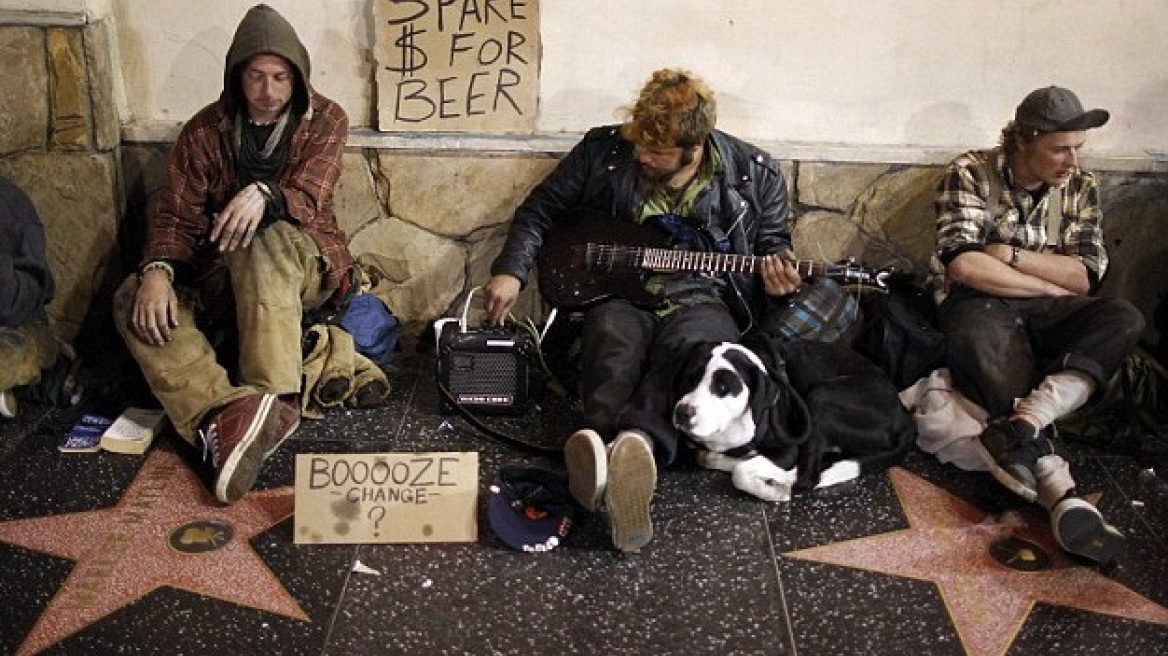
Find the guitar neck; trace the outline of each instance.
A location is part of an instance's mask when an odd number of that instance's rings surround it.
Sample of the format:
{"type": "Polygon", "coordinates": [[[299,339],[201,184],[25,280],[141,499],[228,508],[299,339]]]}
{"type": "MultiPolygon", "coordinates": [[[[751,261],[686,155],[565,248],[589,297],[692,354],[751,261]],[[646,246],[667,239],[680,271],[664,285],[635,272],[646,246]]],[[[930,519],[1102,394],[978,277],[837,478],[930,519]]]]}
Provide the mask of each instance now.
{"type": "MultiPolygon", "coordinates": [[[[716,272],[753,273],[760,270],[764,256],[745,255],[687,251],[659,248],[630,249],[639,251],[640,259],[638,264],[641,268],[662,272],[716,272]]],[[[858,266],[842,264],[833,264],[810,260],[797,260],[792,262],[798,273],[803,277],[818,275],[838,277],[841,272],[849,272],[853,274],[865,274],[858,266]]]]}

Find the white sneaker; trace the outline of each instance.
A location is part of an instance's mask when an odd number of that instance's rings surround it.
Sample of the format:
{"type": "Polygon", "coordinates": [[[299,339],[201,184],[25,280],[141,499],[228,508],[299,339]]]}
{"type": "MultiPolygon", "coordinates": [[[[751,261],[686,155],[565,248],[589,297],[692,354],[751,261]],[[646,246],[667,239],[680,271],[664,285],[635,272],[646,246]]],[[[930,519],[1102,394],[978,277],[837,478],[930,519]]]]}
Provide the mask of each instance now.
{"type": "Polygon", "coordinates": [[[17,404],[15,396],[12,390],[5,390],[0,393],[0,416],[11,419],[16,417],[17,412],[17,404]]]}
{"type": "Polygon", "coordinates": [[[609,453],[608,470],[608,483],[604,494],[614,546],[622,552],[637,552],[651,541],[653,533],[650,512],[651,499],[655,491],[657,471],[650,439],[638,431],[622,431],[613,443],[609,453]]]}
{"type": "Polygon", "coordinates": [[[1051,512],[1052,531],[1059,545],[1068,552],[1104,564],[1114,562],[1125,540],[1124,536],[1116,529],[1107,523],[1099,511],[1092,504],[1078,497],[1069,497],[1057,503],[1051,512]]]}
{"type": "Polygon", "coordinates": [[[591,512],[597,511],[601,505],[607,481],[607,454],[605,446],[596,431],[583,429],[572,434],[565,443],[564,450],[565,463],[568,474],[569,491],[581,506],[591,512]]]}

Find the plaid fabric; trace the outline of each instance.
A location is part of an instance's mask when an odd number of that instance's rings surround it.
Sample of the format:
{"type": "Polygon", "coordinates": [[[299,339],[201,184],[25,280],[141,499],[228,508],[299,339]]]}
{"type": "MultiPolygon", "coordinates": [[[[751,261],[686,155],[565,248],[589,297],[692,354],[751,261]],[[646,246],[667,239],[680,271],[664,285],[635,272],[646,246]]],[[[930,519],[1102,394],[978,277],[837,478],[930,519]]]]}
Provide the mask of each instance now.
{"type": "Polygon", "coordinates": [[[785,299],[785,304],[770,312],[762,324],[767,334],[784,340],[801,339],[829,342],[837,341],[850,334],[850,329],[857,324],[859,316],[859,304],[849,293],[834,280],[824,277],[814,277],[805,282],[798,291],[785,299]]]}
{"type": "MultiPolygon", "coordinates": [[[[184,127],[170,155],[166,187],[161,190],[141,261],[164,260],[180,263],[191,263],[201,251],[206,251],[205,237],[210,231],[211,215],[224,207],[237,192],[233,121],[224,112],[222,100],[201,109],[184,127]]],[[[312,238],[329,264],[326,287],[337,288],[353,263],[343,231],[338,227],[333,208],[333,193],[341,172],[341,158],[348,131],[348,118],[340,105],[312,91],[310,111],[300,119],[293,134],[288,156],[290,164],[283,172],[280,183],[290,221],[312,238]]]]}
{"type": "Polygon", "coordinates": [[[1046,244],[1058,244],[1053,252],[1080,257],[1097,281],[1103,277],[1108,263],[1101,227],[1102,216],[1098,186],[1092,173],[1076,170],[1064,186],[1061,235],[1046,235],[1044,221],[1051,198],[1059,196],[1048,189],[1037,201],[1025,190],[1015,185],[1004,155],[999,148],[989,151],[972,151],[959,156],[949,165],[940,184],[935,201],[937,216],[937,255],[941,263],[946,264],[963,251],[983,248],[987,244],[1007,244],[1028,250],[1041,251],[1046,244]],[[998,176],[1002,181],[997,216],[989,216],[987,200],[991,189],[990,176],[998,176]]]}

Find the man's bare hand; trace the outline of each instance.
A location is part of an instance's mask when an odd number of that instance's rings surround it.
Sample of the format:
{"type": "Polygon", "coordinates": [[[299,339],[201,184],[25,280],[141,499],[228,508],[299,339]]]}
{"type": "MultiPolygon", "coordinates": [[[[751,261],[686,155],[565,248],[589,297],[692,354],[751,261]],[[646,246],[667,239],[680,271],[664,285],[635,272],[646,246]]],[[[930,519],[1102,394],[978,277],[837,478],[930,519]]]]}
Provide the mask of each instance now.
{"type": "Polygon", "coordinates": [[[778,255],[770,255],[763,259],[761,274],[763,279],[765,292],[770,296],[777,297],[786,295],[795,292],[802,283],[802,277],[792,262],[786,257],[778,255]]]}
{"type": "Polygon", "coordinates": [[[488,323],[492,325],[502,325],[511,309],[515,304],[521,288],[521,281],[516,277],[505,274],[500,274],[492,277],[484,287],[484,306],[488,323]]]}
{"type": "Polygon", "coordinates": [[[170,341],[172,329],[178,326],[178,302],[172,285],[165,271],[159,270],[149,270],[142,275],[132,308],[131,325],[138,337],[148,344],[160,346],[170,341]]]}
{"type": "Polygon", "coordinates": [[[225,252],[249,246],[263,218],[267,200],[259,187],[259,183],[252,183],[241,189],[215,218],[210,236],[210,241],[218,244],[219,252],[225,252]]]}

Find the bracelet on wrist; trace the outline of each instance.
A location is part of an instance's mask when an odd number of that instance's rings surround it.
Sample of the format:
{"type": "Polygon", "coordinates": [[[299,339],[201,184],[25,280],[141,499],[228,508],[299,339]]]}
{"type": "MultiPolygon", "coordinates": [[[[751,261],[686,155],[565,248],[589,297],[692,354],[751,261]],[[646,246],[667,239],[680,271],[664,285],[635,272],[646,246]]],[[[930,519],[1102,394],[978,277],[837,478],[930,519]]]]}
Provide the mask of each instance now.
{"type": "Polygon", "coordinates": [[[1021,250],[1018,246],[1013,246],[1011,253],[1011,257],[1009,261],[1009,266],[1016,269],[1018,268],[1020,261],[1020,254],[1021,250]]]}
{"type": "Polygon", "coordinates": [[[142,266],[138,273],[139,281],[148,272],[152,270],[161,270],[165,272],[170,283],[173,284],[175,276],[174,268],[168,263],[162,260],[154,260],[142,266]]]}

